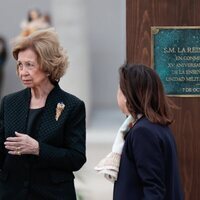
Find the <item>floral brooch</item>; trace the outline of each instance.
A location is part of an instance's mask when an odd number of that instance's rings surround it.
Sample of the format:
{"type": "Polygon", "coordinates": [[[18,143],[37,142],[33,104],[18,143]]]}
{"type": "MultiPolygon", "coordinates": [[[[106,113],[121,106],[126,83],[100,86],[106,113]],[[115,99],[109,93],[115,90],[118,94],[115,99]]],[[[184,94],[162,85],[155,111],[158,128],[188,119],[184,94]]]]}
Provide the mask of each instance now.
{"type": "Polygon", "coordinates": [[[56,109],[56,113],[55,118],[57,122],[61,114],[65,107],[65,105],[62,101],[61,103],[58,103],[56,109]]]}

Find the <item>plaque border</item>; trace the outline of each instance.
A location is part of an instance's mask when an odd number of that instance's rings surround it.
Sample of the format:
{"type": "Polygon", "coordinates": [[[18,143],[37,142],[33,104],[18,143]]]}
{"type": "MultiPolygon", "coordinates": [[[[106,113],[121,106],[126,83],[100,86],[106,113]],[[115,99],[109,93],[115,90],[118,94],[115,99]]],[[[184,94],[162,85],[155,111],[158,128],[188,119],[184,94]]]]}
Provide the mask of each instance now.
{"type": "MultiPolygon", "coordinates": [[[[154,38],[153,36],[158,33],[160,29],[187,29],[187,30],[192,29],[199,29],[200,31],[200,26],[151,26],[151,68],[154,69],[154,38]]],[[[166,94],[167,96],[172,97],[200,97],[200,95],[198,94],[194,95],[196,94],[190,94],[192,95],[188,94],[189,95],[185,94],[166,94]]],[[[163,86],[164,88],[164,85],[163,86]]]]}

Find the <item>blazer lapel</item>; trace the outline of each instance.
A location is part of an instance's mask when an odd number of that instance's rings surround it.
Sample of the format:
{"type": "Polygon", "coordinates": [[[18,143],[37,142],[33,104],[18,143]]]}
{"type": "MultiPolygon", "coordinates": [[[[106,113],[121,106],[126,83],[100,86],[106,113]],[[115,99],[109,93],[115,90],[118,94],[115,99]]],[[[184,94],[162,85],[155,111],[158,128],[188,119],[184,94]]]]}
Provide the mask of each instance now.
{"type": "Polygon", "coordinates": [[[57,104],[62,102],[64,101],[62,93],[60,87],[57,85],[50,93],[47,98],[43,114],[42,115],[40,124],[38,132],[38,139],[41,141],[43,141],[48,138],[51,134],[55,133],[55,130],[59,127],[61,123],[63,123],[64,118],[64,114],[66,107],[65,108],[57,122],[56,119],[56,110],[57,104]]]}

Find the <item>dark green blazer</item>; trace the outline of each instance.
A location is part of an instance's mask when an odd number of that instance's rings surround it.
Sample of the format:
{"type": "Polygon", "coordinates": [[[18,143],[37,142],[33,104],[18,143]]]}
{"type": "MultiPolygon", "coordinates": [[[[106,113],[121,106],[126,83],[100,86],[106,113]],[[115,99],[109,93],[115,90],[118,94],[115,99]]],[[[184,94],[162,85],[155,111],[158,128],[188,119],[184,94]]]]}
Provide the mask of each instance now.
{"type": "Polygon", "coordinates": [[[85,150],[85,134],[86,130],[85,125],[85,107],[84,102],[72,95],[61,90],[58,85],[49,93],[40,121],[37,132],[37,139],[39,143],[39,156],[27,155],[16,156],[8,154],[6,149],[4,147],[4,143],[7,137],[15,135],[15,131],[22,133],[26,133],[27,128],[27,124],[31,94],[30,89],[25,89],[16,93],[5,96],[2,100],[0,114],[0,200],[24,200],[30,199],[45,200],[75,200],[74,177],[72,172],[80,169],[86,161],[85,150]],[[63,102],[66,106],[57,122],[55,118],[57,104],[63,102]]]}

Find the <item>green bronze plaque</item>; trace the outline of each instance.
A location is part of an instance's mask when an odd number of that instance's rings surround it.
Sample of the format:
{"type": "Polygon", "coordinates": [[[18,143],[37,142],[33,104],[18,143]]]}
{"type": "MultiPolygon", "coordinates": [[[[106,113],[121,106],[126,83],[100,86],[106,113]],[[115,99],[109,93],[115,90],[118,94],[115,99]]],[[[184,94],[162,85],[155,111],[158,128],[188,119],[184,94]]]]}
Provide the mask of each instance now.
{"type": "Polygon", "coordinates": [[[152,66],[156,71],[160,77],[164,86],[166,94],[170,96],[182,96],[189,97],[200,96],[200,27],[151,27],[152,45],[151,51],[152,59],[152,66]]]}

